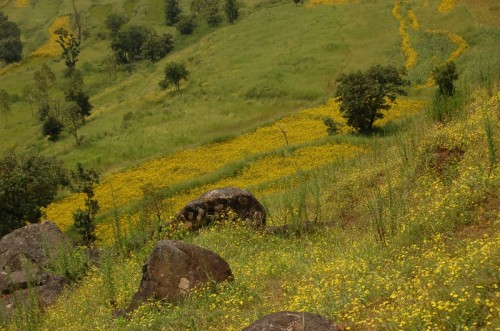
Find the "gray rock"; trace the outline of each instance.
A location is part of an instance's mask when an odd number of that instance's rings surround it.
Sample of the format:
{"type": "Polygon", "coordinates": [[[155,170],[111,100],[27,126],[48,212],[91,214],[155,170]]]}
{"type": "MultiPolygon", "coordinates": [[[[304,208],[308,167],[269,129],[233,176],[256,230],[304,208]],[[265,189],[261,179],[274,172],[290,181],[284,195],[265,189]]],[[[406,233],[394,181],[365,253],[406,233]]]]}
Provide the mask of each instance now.
{"type": "Polygon", "coordinates": [[[305,312],[294,312],[284,311],[271,314],[266,316],[249,326],[243,329],[243,331],[337,331],[338,329],[329,321],[322,316],[305,312]]]}
{"type": "Polygon", "coordinates": [[[229,266],[219,255],[198,246],[174,240],[161,240],[155,246],[143,267],[143,276],[138,291],[133,297],[130,305],[125,312],[130,312],[137,308],[140,304],[150,298],[159,299],[173,303],[176,303],[187,295],[198,285],[209,282],[220,282],[232,279],[233,275],[229,266]]]}
{"type": "Polygon", "coordinates": [[[230,210],[234,212],[240,219],[249,223],[254,226],[259,227],[265,226],[266,220],[266,213],[262,204],[249,192],[245,190],[231,187],[212,190],[205,193],[197,199],[190,202],[176,215],[176,220],[184,222],[190,226],[191,230],[197,230],[212,223],[219,216],[230,210]]]}
{"type": "Polygon", "coordinates": [[[0,290],[2,294],[1,302],[8,309],[13,309],[15,303],[26,306],[29,302],[33,302],[33,294],[37,298],[37,302],[42,308],[53,304],[67,282],[63,277],[47,274],[46,269],[50,262],[50,257],[54,255],[60,250],[71,244],[69,240],[53,222],[45,222],[38,224],[33,224],[17,229],[1,238],[0,243],[0,290]]]}

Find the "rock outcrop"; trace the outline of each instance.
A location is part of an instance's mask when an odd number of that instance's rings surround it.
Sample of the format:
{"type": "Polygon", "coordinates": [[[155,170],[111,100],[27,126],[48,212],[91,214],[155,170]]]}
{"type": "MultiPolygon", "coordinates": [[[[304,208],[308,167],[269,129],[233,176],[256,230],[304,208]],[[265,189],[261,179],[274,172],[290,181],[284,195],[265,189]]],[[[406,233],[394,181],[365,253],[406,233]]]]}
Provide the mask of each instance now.
{"type": "Polygon", "coordinates": [[[50,222],[29,225],[16,230],[1,238],[0,243],[0,290],[2,294],[2,303],[8,309],[14,308],[13,303],[25,304],[30,294],[35,294],[41,307],[46,307],[53,304],[67,282],[63,277],[48,274],[46,270],[50,261],[50,257],[56,255],[57,251],[70,245],[69,241],[54,223],[50,222]]]}
{"type": "Polygon", "coordinates": [[[161,299],[172,303],[176,303],[192,291],[197,286],[211,281],[216,282],[231,280],[233,276],[230,268],[226,261],[222,259],[219,255],[203,248],[190,244],[175,240],[161,240],[155,246],[143,267],[143,276],[138,290],[132,299],[131,303],[125,312],[130,312],[137,308],[140,304],[149,298],[161,299]]]}
{"type": "Polygon", "coordinates": [[[238,218],[256,227],[261,227],[265,226],[266,220],[266,213],[262,204],[249,192],[245,190],[231,187],[212,190],[205,193],[197,199],[190,202],[176,215],[176,219],[184,222],[189,226],[191,230],[197,230],[212,223],[219,216],[221,216],[230,211],[234,212],[238,218]]]}
{"type": "Polygon", "coordinates": [[[337,329],[334,324],[330,323],[327,319],[319,315],[305,312],[293,312],[283,311],[267,315],[251,325],[243,329],[243,331],[336,331],[337,329]]]}

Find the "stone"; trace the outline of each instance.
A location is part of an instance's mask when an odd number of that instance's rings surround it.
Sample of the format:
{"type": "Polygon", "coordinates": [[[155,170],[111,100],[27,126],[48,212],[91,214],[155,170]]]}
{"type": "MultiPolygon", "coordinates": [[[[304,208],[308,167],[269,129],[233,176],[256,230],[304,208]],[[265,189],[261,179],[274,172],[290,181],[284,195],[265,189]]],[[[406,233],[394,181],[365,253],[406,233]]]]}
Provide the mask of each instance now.
{"type": "Polygon", "coordinates": [[[0,239],[0,290],[2,294],[1,301],[5,308],[10,310],[15,308],[15,302],[24,305],[34,301],[28,297],[36,293],[37,302],[43,309],[54,303],[57,297],[62,291],[67,280],[63,277],[48,274],[46,270],[50,262],[50,257],[56,254],[60,250],[71,244],[69,240],[53,222],[47,222],[29,225],[15,230],[0,239]]]}
{"type": "Polygon", "coordinates": [[[264,227],[266,223],[266,214],[265,209],[261,203],[249,192],[245,190],[232,187],[226,187],[213,190],[206,192],[197,199],[190,202],[176,215],[176,220],[185,222],[193,232],[194,231],[209,225],[220,216],[230,211],[234,212],[238,218],[256,227],[264,227]]]}
{"type": "Polygon", "coordinates": [[[233,278],[232,272],[227,262],[218,255],[208,250],[198,246],[175,240],[161,240],[155,246],[152,252],[143,266],[143,276],[138,290],[133,297],[131,303],[125,312],[129,313],[136,309],[140,304],[150,298],[158,299],[173,303],[177,303],[199,285],[209,282],[219,283],[233,278]]]}
{"type": "Polygon", "coordinates": [[[251,325],[243,329],[243,331],[339,331],[335,325],[322,316],[306,312],[295,312],[283,311],[281,312],[273,313],[262,318],[251,325]]]}

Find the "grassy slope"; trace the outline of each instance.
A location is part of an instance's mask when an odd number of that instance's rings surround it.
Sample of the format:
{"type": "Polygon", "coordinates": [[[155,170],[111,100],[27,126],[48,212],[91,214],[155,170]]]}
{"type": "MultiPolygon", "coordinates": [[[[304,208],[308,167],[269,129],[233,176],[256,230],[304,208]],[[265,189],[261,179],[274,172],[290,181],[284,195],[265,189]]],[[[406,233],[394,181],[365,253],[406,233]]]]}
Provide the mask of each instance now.
{"type": "MultiPolygon", "coordinates": [[[[149,305],[137,312],[130,321],[111,319],[111,299],[120,307],[126,306],[140,279],[140,267],[154,242],[150,242],[127,258],[107,261],[67,293],[39,324],[42,329],[86,330],[99,328],[116,329],[238,330],[264,314],[283,309],[306,310],[322,314],[348,327],[411,330],[427,325],[442,329],[477,326],[488,329],[498,326],[497,270],[498,244],[498,168],[492,172],[484,128],[484,114],[489,114],[493,128],[498,128],[498,97],[487,104],[488,94],[477,94],[466,115],[443,127],[417,117],[403,125],[407,133],[370,142],[372,152],[351,162],[339,163],[306,175],[313,180],[266,198],[266,205],[275,223],[286,221],[299,228],[303,219],[334,220],[334,227],[305,233],[299,237],[270,236],[233,226],[221,226],[184,239],[215,251],[228,260],[236,276],[235,282],[220,286],[213,292],[202,291],[176,307],[149,305]],[[463,150],[463,158],[440,164],[439,149],[444,146],[463,150]]],[[[396,24],[390,13],[391,6],[381,0],[362,4],[308,9],[279,4],[269,7],[246,7],[247,16],[235,26],[225,27],[205,35],[206,31],[180,42],[182,48],[170,57],[187,60],[193,75],[181,94],[170,94],[157,91],[162,65],[143,64],[131,77],[123,75],[115,86],[101,86],[104,75],[88,68],[88,82],[97,110],[84,131],[89,143],[77,150],[69,138],[56,144],[41,143],[32,133],[37,128],[28,111],[17,108],[0,134],[4,145],[35,145],[46,153],[59,156],[69,164],[82,160],[105,169],[120,169],[143,160],[218,138],[223,128],[225,135],[235,135],[299,108],[320,102],[333,91],[334,76],[340,71],[363,68],[384,58],[389,63],[402,63],[396,24]],[[128,111],[138,114],[129,128],[122,128],[122,117],[128,111]],[[204,94],[197,84],[204,82],[204,94]],[[264,97],[269,92],[277,97],[264,97]]],[[[436,2],[417,13],[423,26],[445,28],[466,36],[471,48],[458,62],[471,75],[492,66],[495,77],[499,61],[485,55],[498,38],[498,30],[475,25],[464,6],[448,16],[435,18],[436,2]]],[[[38,63],[29,62],[1,77],[0,86],[19,91],[38,63]]],[[[145,2],[128,2],[122,8],[139,16],[148,12],[145,2]]],[[[87,46],[82,55],[98,60],[106,41],[87,46]]],[[[108,0],[109,6],[92,10],[95,25],[116,3],[108,0]]],[[[54,60],[54,69],[60,72],[63,64],[54,60]]],[[[493,144],[500,145],[497,129],[493,144]]]]}

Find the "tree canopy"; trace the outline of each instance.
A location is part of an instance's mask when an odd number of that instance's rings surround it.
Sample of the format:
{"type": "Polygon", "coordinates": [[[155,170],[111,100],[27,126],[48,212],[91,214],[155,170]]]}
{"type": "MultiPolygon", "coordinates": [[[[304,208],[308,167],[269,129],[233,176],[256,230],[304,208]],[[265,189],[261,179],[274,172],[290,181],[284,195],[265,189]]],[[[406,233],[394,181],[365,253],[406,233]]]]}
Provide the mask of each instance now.
{"type": "Polygon", "coordinates": [[[458,79],[458,74],[456,70],[456,66],[454,62],[448,62],[444,64],[435,68],[432,73],[434,79],[439,88],[439,93],[444,96],[453,96],[455,90],[454,85],[454,81],[458,79]]]}
{"type": "Polygon", "coordinates": [[[39,221],[42,214],[40,208],[48,205],[53,199],[57,191],[60,184],[66,184],[66,178],[65,173],[60,163],[53,160],[34,153],[22,154],[17,154],[11,151],[4,155],[0,160],[0,201],[3,201],[0,205],[0,237],[20,227],[24,226],[26,222],[33,223],[39,221]]]}
{"type": "Polygon", "coordinates": [[[165,79],[159,83],[159,84],[162,89],[166,89],[171,85],[175,85],[177,92],[180,88],[180,80],[187,80],[189,73],[184,64],[177,62],[168,62],[165,68],[165,79]]]}
{"type": "Polygon", "coordinates": [[[340,111],[347,120],[347,124],[353,127],[360,132],[372,131],[374,120],[384,117],[380,110],[386,110],[390,109],[389,101],[393,103],[398,95],[407,95],[403,88],[407,83],[403,78],[405,73],[404,69],[399,69],[393,66],[386,66],[376,65],[371,67],[365,72],[358,71],[358,72],[346,74],[341,74],[337,81],[339,85],[336,91],[336,99],[340,104],[340,111]]]}
{"type": "Polygon", "coordinates": [[[16,23],[9,21],[7,16],[0,10],[0,61],[3,61],[7,63],[11,63],[20,61],[22,57],[22,52],[23,46],[20,38],[21,32],[19,28],[16,23]]]}

